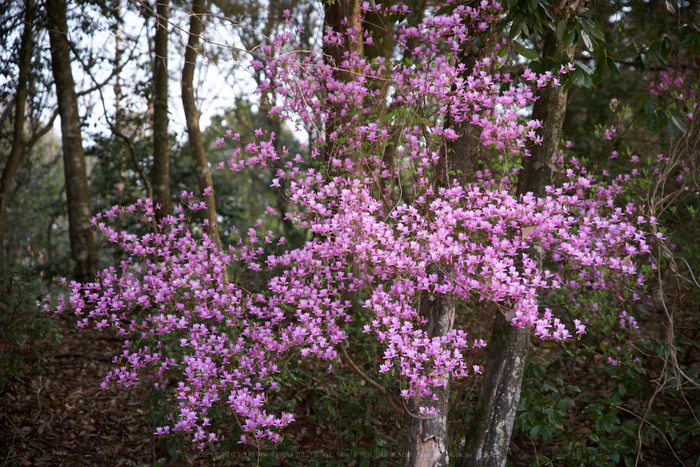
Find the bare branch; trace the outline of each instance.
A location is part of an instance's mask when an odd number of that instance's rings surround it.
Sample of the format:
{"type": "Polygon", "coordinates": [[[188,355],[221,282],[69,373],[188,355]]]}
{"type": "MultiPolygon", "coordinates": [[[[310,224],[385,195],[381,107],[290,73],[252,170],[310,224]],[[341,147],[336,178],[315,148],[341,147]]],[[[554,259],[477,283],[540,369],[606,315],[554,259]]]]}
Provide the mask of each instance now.
{"type": "Polygon", "coordinates": [[[350,365],[353,370],[359,376],[368,383],[374,387],[384,396],[388,403],[391,407],[397,414],[402,416],[404,415],[404,411],[398,407],[390,396],[387,390],[380,384],[368,377],[353,361],[349,356],[346,351],[342,342],[339,346],[343,356],[350,365]]]}

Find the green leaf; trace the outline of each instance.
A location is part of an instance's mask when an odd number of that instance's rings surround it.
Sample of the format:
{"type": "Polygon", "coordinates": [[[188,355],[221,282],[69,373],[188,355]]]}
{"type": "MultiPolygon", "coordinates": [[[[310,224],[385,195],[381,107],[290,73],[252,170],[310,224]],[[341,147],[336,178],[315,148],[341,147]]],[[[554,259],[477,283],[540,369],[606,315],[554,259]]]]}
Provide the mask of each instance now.
{"type": "Polygon", "coordinates": [[[675,109],[671,109],[669,116],[674,126],[680,130],[684,133],[688,133],[688,129],[683,121],[683,115],[679,111],[675,109]]]}
{"type": "Polygon", "coordinates": [[[652,113],[649,117],[647,121],[647,128],[648,128],[650,132],[655,133],[659,132],[660,124],[656,113],[652,113]]]}
{"type": "Polygon", "coordinates": [[[653,60],[658,57],[661,51],[661,42],[659,41],[655,41],[649,48],[647,52],[647,57],[648,55],[649,60],[653,60]]]}
{"type": "Polygon", "coordinates": [[[562,87],[562,91],[563,93],[567,93],[571,87],[573,83],[572,78],[571,80],[570,75],[567,74],[563,85],[562,87]]]}
{"type": "Polygon", "coordinates": [[[523,46],[520,44],[516,42],[514,45],[517,52],[521,55],[530,60],[537,60],[539,57],[536,51],[531,49],[527,49],[523,46]]]}
{"type": "Polygon", "coordinates": [[[553,415],[553,422],[557,427],[561,428],[564,422],[564,417],[561,412],[558,412],[553,415]]]}
{"type": "Polygon", "coordinates": [[[586,47],[589,51],[593,51],[593,44],[591,39],[589,35],[585,30],[581,30],[580,33],[584,43],[586,47]]]}
{"type": "Polygon", "coordinates": [[[678,134],[678,130],[673,121],[673,118],[671,118],[668,123],[667,128],[668,131],[671,137],[675,138],[678,134]]]}
{"type": "Polygon", "coordinates": [[[566,34],[564,35],[563,39],[562,44],[566,47],[570,46],[574,41],[575,40],[576,32],[575,28],[573,28],[569,27],[566,34]]]}
{"type": "Polygon", "coordinates": [[[517,21],[517,18],[513,23],[509,32],[508,36],[511,41],[519,34],[521,27],[521,25],[522,21],[517,21]]]}
{"type": "Polygon", "coordinates": [[[605,40],[605,37],[603,33],[598,29],[594,26],[590,27],[591,26],[586,26],[586,31],[592,36],[596,39],[602,42],[606,41],[605,40]]]}
{"type": "Polygon", "coordinates": [[[662,40],[662,44],[661,51],[662,55],[666,56],[670,52],[672,47],[672,43],[670,39],[668,37],[664,37],[662,40]]]}
{"type": "Polygon", "coordinates": [[[650,114],[656,110],[657,108],[655,99],[652,95],[646,102],[644,106],[644,110],[646,114],[650,114]]]}
{"type": "Polygon", "coordinates": [[[647,54],[645,53],[640,53],[639,56],[644,67],[648,67],[650,64],[649,58],[647,54]]]}
{"type": "Polygon", "coordinates": [[[566,32],[567,27],[566,20],[562,19],[558,24],[556,30],[556,36],[558,40],[558,42],[562,43],[564,35],[566,32]]]}
{"type": "Polygon", "coordinates": [[[681,114],[682,113],[675,108],[671,108],[669,112],[670,112],[670,116],[674,116],[680,119],[682,119],[685,117],[681,114]]]}
{"type": "Polygon", "coordinates": [[[676,128],[677,127],[682,133],[687,133],[687,128],[683,121],[675,115],[673,113],[673,109],[671,112],[670,118],[676,128]]]}
{"type": "Polygon", "coordinates": [[[593,73],[593,70],[588,66],[578,60],[574,60],[574,64],[575,64],[577,68],[581,69],[585,74],[590,75],[593,73]]]}
{"type": "Polygon", "coordinates": [[[603,76],[602,69],[598,69],[595,71],[597,72],[592,75],[591,80],[593,87],[597,87],[602,81],[603,76]]]}
{"type": "Polygon", "coordinates": [[[567,397],[563,398],[557,402],[556,407],[556,409],[560,410],[565,408],[570,405],[574,405],[574,403],[572,399],[567,397]]]}

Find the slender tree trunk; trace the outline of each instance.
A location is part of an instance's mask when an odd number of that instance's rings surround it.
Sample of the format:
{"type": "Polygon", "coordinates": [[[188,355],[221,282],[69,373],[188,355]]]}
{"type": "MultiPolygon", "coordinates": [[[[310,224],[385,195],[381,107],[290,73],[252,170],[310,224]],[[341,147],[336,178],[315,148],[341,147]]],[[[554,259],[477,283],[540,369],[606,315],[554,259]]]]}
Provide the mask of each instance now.
{"type": "Polygon", "coordinates": [[[185,54],[185,63],[183,69],[181,83],[182,98],[188,131],[190,148],[195,165],[197,178],[201,195],[206,205],[205,215],[208,222],[207,233],[212,240],[221,251],[222,246],[217,226],[217,220],[212,178],[205,152],[202,136],[199,125],[199,115],[196,107],[193,82],[197,59],[199,43],[199,39],[203,31],[202,16],[205,10],[205,0],[193,0],[188,43],[185,54]],[[205,196],[204,192],[207,187],[212,188],[209,194],[205,196]]]}
{"type": "MultiPolygon", "coordinates": [[[[519,400],[529,341],[527,332],[511,325],[501,313],[497,313],[487,354],[487,362],[483,372],[483,381],[477,406],[469,429],[463,465],[471,467],[505,467],[517,405],[519,400]]],[[[518,181],[517,195],[531,192],[540,197],[545,196],[545,187],[552,182],[552,175],[566,109],[566,96],[560,88],[549,85],[539,92],[539,98],[534,105],[532,117],[542,122],[542,127],[537,131],[543,140],[541,145],[534,148],[530,157],[524,159],[523,168],[518,181]]],[[[555,34],[549,31],[545,38],[545,54],[554,55],[557,47],[555,34]]],[[[541,265],[543,251],[534,246],[527,254],[541,265]]]]}
{"type": "Polygon", "coordinates": [[[0,179],[0,244],[2,259],[0,266],[5,270],[6,262],[5,227],[5,219],[11,191],[13,178],[22,162],[26,153],[25,128],[27,92],[32,49],[33,33],[33,24],[35,20],[35,9],[33,0],[26,0],[25,5],[25,24],[21,39],[18,60],[18,78],[16,94],[14,100],[15,108],[13,140],[11,150],[0,179]]]}
{"type": "MultiPolygon", "coordinates": [[[[449,465],[449,436],[447,420],[449,409],[449,378],[445,377],[443,386],[432,388],[437,400],[427,397],[421,399],[413,398],[406,401],[406,405],[409,412],[406,416],[406,431],[404,441],[404,467],[421,467],[444,466],[449,465]],[[429,407],[435,407],[438,415],[428,418],[418,417],[420,406],[429,407]]],[[[424,292],[421,297],[420,306],[420,314],[427,319],[427,333],[430,338],[447,335],[453,328],[456,306],[454,294],[437,294],[424,292]]],[[[441,270],[435,266],[436,271],[441,270]]]]}
{"type": "Polygon", "coordinates": [[[76,280],[85,281],[92,279],[98,267],[98,258],[92,229],[90,224],[91,206],[84,150],[82,144],[81,126],[74,80],[72,74],[70,52],[67,36],[66,2],[62,0],[46,0],[46,7],[49,18],[49,33],[53,73],[61,122],[62,144],[68,210],[70,243],[72,257],[77,263],[75,274],[76,280]]]}
{"type": "MultiPolygon", "coordinates": [[[[447,417],[449,410],[449,379],[445,378],[445,385],[434,389],[437,401],[430,399],[421,403],[411,400],[407,405],[412,414],[416,413],[419,406],[435,407],[439,415],[430,419],[421,419],[409,414],[406,421],[407,427],[404,442],[404,467],[449,466],[449,434],[447,417]]],[[[476,156],[482,146],[480,142],[480,132],[466,121],[456,124],[449,115],[445,123],[445,127],[453,127],[460,137],[444,146],[436,171],[436,193],[441,188],[451,186],[453,179],[465,188],[472,180],[476,156]]],[[[453,328],[457,301],[453,294],[440,294],[424,293],[421,297],[421,315],[427,319],[426,330],[430,338],[447,335],[453,328]]],[[[473,73],[476,60],[491,54],[494,48],[494,35],[485,35],[480,38],[480,47],[461,54],[459,60],[464,66],[462,77],[466,79],[473,73]]],[[[444,265],[435,268],[438,275],[451,273],[449,268],[444,265]]]]}
{"type": "Polygon", "coordinates": [[[151,179],[155,202],[161,206],[156,212],[157,217],[161,218],[171,213],[172,209],[172,202],[170,194],[169,177],[169,158],[168,114],[168,25],[170,14],[169,0],[157,0],[156,7],[156,23],[154,61],[153,94],[153,165],[151,173],[151,179]]]}

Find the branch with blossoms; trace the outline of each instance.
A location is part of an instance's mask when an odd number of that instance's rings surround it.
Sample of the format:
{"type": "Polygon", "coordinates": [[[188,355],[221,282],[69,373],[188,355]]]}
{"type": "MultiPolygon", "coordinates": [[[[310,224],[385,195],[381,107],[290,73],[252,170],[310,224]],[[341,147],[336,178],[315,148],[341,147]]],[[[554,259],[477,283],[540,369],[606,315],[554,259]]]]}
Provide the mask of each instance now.
{"type": "MultiPolygon", "coordinates": [[[[257,131],[253,140],[243,142],[230,132],[217,144],[236,146],[228,165],[232,171],[245,167],[275,170],[274,189],[282,178],[289,184],[288,201],[297,207],[293,220],[313,235],[302,247],[267,255],[261,244],[276,241],[257,224],[237,246],[219,252],[206,235],[193,236],[183,206],[162,220],[153,233],[139,236],[113,230],[106,221],[120,214],[134,214],[153,224],[155,209],[149,200],[126,208],[116,207],[94,220],[98,231],[130,257],[117,268],[103,270],[92,284],[72,283],[67,303],[61,296],[57,312],[70,308],[82,316],[79,326],[112,327],[128,341],[103,385],[132,386],[144,369],[154,368],[155,387],[163,388],[166,373],[176,372],[178,408],[170,426],[159,427],[157,433],[187,431],[200,448],[218,438],[210,429],[209,408],[226,403],[244,431],[240,441],[259,445],[264,440],[279,440],[279,430],[295,420],[292,414],[268,414],[265,393],[276,386],[277,362],[293,353],[332,362],[337,358],[336,346],[347,339],[346,324],[353,320],[353,307],[364,306],[375,318],[363,331],[374,334],[385,347],[381,372],[393,372],[403,381],[402,397],[427,397],[447,380],[480,372],[478,367],[466,368],[464,350],[485,345],[481,339],[469,343],[466,333],[455,329],[445,336],[429,337],[416,307],[421,293],[442,294],[492,301],[510,310],[512,324],[529,330],[542,339],[562,340],[585,332],[585,325],[577,318],[569,328],[548,310],[539,313],[538,298],[551,289],[613,289],[623,277],[640,277],[632,257],[650,252],[647,234],[639,225],[649,220],[620,211],[611,200],[625,187],[614,181],[605,185],[590,175],[570,172],[562,185],[549,188],[547,198],[516,197],[508,176],[498,181],[485,170],[468,187],[451,180],[439,189],[434,182],[437,162],[457,133],[443,124],[448,114],[453,122],[468,122],[479,131],[487,161],[508,161],[515,170],[540,122],[519,117],[535,96],[529,86],[512,86],[512,76],[492,71],[501,64],[496,58],[482,60],[468,78],[461,77],[456,54],[462,44],[498,11],[497,3],[482,2],[481,8],[456,7],[451,14],[426,18],[419,26],[400,29],[398,44],[418,43],[402,60],[379,58],[371,62],[356,54],[347,54],[341,63],[328,63],[320,55],[294,52],[294,33],[280,34],[261,50],[269,56],[265,63],[253,61],[253,67],[264,67],[269,80],[262,88],[279,97],[270,111],[289,123],[324,128],[332,121],[334,130],[311,150],[312,161],[334,142],[322,165],[301,170],[302,156],[282,164],[274,143],[275,135],[257,131]],[[224,278],[224,270],[235,262],[247,269],[269,273],[265,290],[253,294],[224,278]],[[526,253],[534,245],[557,267],[542,269],[526,253]],[[184,356],[177,359],[164,353],[163,338],[178,340],[184,356]],[[383,155],[392,144],[396,170],[389,170],[383,155]],[[337,67],[355,74],[347,83],[333,77],[337,67]],[[444,268],[438,275],[430,265],[444,268]]],[[[543,86],[556,77],[528,72],[522,78],[534,86],[543,86]]],[[[325,40],[336,43],[342,39],[330,28],[325,40]]],[[[432,416],[435,409],[422,408],[420,416],[432,416]]],[[[190,201],[188,210],[202,209],[201,204],[190,201]]]]}

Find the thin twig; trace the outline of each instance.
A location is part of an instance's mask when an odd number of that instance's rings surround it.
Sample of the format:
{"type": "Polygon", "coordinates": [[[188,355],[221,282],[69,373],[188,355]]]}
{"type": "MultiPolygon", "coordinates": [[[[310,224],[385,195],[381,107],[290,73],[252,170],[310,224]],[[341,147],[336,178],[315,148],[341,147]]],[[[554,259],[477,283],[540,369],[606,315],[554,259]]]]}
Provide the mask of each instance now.
{"type": "MultiPolygon", "coordinates": [[[[663,432],[656,426],[652,423],[633,412],[623,407],[614,405],[613,407],[624,411],[636,417],[641,420],[640,430],[644,423],[648,424],[659,432],[668,445],[671,450],[673,455],[678,461],[682,465],[686,465],[679,458],[674,451],[672,446],[668,440],[663,432]]],[[[641,437],[639,438],[640,446],[639,450],[641,453],[641,437]]]]}
{"type": "Polygon", "coordinates": [[[380,384],[368,377],[353,361],[347,353],[344,347],[343,342],[339,346],[341,350],[343,356],[353,369],[361,378],[374,387],[384,396],[388,403],[395,412],[401,416],[405,413],[398,407],[390,396],[387,390],[380,384]]]}

